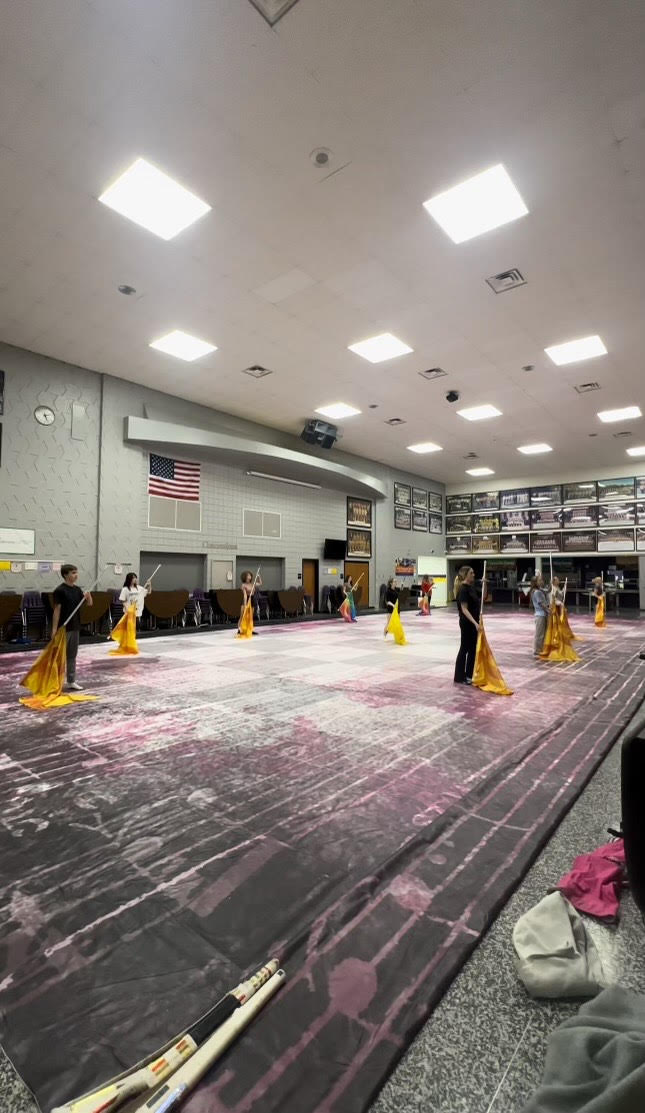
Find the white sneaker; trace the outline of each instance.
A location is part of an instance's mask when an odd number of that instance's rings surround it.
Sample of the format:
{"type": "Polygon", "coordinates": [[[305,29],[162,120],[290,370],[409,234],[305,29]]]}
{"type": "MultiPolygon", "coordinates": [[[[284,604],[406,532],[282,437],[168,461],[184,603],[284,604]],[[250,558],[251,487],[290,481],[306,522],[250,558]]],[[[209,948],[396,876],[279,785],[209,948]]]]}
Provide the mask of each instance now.
{"type": "Polygon", "coordinates": [[[65,688],[67,690],[76,691],[80,691],[84,690],[82,685],[77,682],[66,683],[65,688]]]}

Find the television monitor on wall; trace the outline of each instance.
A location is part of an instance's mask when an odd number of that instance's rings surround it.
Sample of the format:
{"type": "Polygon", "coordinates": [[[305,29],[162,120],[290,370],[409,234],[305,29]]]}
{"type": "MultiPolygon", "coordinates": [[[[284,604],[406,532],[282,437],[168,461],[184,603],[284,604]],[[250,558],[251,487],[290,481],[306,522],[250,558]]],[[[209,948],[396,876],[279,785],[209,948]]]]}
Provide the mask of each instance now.
{"type": "Polygon", "coordinates": [[[325,539],[324,546],[323,558],[327,560],[344,560],[346,555],[346,547],[347,543],[345,539],[329,539],[325,539]]]}

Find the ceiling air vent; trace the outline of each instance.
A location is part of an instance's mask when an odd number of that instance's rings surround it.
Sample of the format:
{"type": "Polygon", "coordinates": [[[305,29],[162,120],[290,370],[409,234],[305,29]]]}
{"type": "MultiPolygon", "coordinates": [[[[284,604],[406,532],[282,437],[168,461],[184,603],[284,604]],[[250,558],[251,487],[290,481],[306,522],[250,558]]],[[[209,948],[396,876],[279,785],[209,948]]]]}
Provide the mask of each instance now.
{"type": "Polygon", "coordinates": [[[601,389],[599,383],[595,382],[589,382],[575,386],[574,389],[577,393],[581,394],[601,389]]]}
{"type": "Polygon", "coordinates": [[[258,379],[265,377],[273,373],[272,371],[260,365],[253,365],[243,370],[244,373],[258,379]]]}
{"type": "Polygon", "coordinates": [[[470,452],[463,457],[463,459],[469,460],[473,459],[477,459],[479,458],[477,454],[473,452],[470,452]]]}
{"type": "Polygon", "coordinates": [[[265,19],[271,27],[275,26],[278,22],[297,2],[297,0],[249,0],[252,4],[265,19]]]}
{"type": "Polygon", "coordinates": [[[632,436],[632,431],[622,431],[612,434],[615,439],[627,438],[632,436]]]}
{"type": "Polygon", "coordinates": [[[444,370],[440,368],[434,368],[426,370],[418,372],[420,376],[429,381],[430,381],[447,376],[448,373],[444,370]]]}
{"type": "Polygon", "coordinates": [[[525,285],[526,281],[520,271],[516,267],[500,273],[486,279],[486,282],[496,294],[525,285]]]}
{"type": "Polygon", "coordinates": [[[385,421],[385,424],[392,426],[398,426],[406,423],[405,420],[398,417],[394,417],[385,421]]]}

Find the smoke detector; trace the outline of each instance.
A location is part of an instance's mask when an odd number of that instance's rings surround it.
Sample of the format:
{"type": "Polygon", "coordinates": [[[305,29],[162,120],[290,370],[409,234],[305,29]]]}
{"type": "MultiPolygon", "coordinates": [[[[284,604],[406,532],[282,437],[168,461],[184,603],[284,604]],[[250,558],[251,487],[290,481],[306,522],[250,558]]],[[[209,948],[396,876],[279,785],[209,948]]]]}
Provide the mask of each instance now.
{"type": "Polygon", "coordinates": [[[426,380],[430,381],[447,376],[448,372],[438,367],[426,370],[420,371],[417,373],[426,380]]]}
{"type": "Polygon", "coordinates": [[[385,421],[385,424],[392,426],[398,426],[406,423],[405,420],[398,417],[394,417],[385,421]]]}
{"type": "Polygon", "coordinates": [[[310,159],[315,166],[320,169],[328,168],[332,157],[332,153],[330,149],[322,147],[313,150],[310,155],[310,159]]]}

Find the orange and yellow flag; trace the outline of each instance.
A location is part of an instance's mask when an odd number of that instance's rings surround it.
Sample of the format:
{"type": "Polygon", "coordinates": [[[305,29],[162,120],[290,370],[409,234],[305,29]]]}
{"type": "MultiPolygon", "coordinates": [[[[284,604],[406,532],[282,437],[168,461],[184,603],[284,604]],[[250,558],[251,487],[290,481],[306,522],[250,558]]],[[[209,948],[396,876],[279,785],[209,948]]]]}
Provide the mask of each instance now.
{"type": "Polygon", "coordinates": [[[238,632],[236,636],[238,638],[247,639],[252,637],[253,633],[253,612],[251,599],[249,599],[246,604],[240,620],[238,632]]]}
{"type": "Polygon", "coordinates": [[[67,705],[71,703],[95,700],[96,696],[62,692],[66,671],[66,629],[61,627],[39,656],[32,667],[20,683],[32,692],[32,696],[20,698],[21,703],[35,710],[46,710],[67,705]]]}
{"type": "Polygon", "coordinates": [[[560,608],[553,604],[548,616],[547,630],[540,658],[553,662],[576,662],[580,660],[579,656],[573,649],[570,643],[571,638],[566,635],[563,629],[560,608]]]}
{"type": "Polygon", "coordinates": [[[119,644],[119,648],[114,650],[109,650],[109,655],[120,656],[125,656],[138,655],[139,651],[136,639],[136,603],[133,603],[124,613],[122,617],[112,631],[110,637],[119,644]]]}
{"type": "Polygon", "coordinates": [[[480,619],[480,628],[477,641],[474,672],[472,682],[473,686],[492,693],[509,697],[513,692],[506,684],[502,676],[487,639],[484,627],[483,620],[480,619]]]}
{"type": "Polygon", "coordinates": [[[605,597],[604,594],[599,597],[597,602],[594,623],[596,627],[605,627],[607,624],[605,614],[606,609],[605,604],[605,597]]]}
{"type": "Polygon", "coordinates": [[[387,628],[386,632],[392,634],[397,645],[406,645],[407,641],[399,612],[397,600],[394,606],[387,628]]]}
{"type": "Polygon", "coordinates": [[[582,640],[573,631],[570,625],[569,621],[567,608],[564,604],[560,609],[560,628],[562,637],[569,642],[573,640],[582,640]]]}

